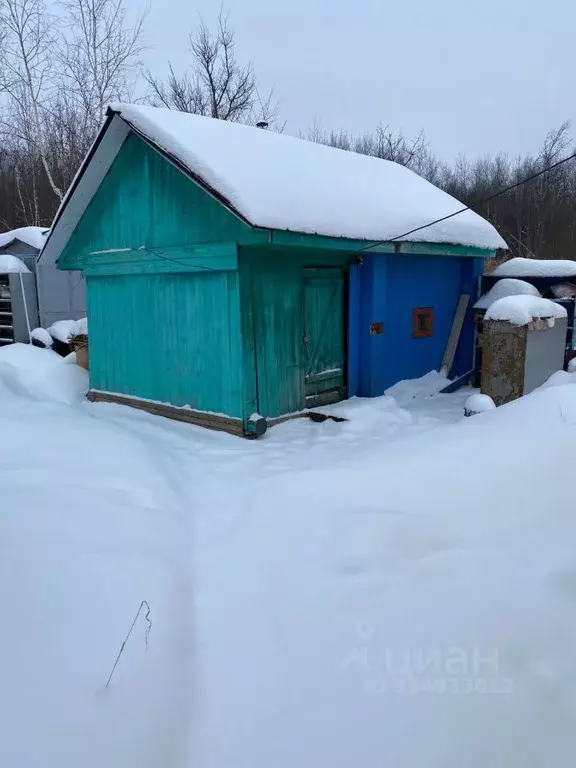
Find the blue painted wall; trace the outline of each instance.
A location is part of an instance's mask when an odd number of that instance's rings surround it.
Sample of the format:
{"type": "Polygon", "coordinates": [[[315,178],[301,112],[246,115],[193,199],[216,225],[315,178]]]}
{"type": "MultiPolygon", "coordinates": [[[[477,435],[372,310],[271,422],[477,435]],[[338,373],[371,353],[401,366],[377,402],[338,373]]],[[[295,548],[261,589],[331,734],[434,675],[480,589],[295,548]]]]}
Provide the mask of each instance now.
{"type": "MultiPolygon", "coordinates": [[[[476,279],[482,268],[482,259],[404,255],[370,254],[365,257],[363,265],[352,267],[350,282],[349,373],[349,395],[380,396],[385,389],[402,379],[415,378],[440,367],[460,294],[470,293],[474,302],[476,279]],[[432,336],[425,338],[412,338],[413,308],[434,307],[434,331],[432,336]],[[370,335],[370,324],[383,322],[384,330],[382,334],[370,335]]],[[[473,313],[470,307],[467,313],[451,374],[452,378],[464,373],[472,367],[474,330],[473,325],[473,313]]]]}

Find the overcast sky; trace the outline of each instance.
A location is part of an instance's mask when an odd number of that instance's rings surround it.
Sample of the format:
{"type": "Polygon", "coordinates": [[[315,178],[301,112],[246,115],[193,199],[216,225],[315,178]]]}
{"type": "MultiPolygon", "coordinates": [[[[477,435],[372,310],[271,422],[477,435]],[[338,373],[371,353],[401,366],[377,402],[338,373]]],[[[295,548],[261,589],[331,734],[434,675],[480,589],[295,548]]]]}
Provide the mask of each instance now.
{"type": "MultiPolygon", "coordinates": [[[[296,134],[318,120],[327,128],[369,131],[381,122],[412,136],[423,128],[434,152],[449,160],[462,152],[471,156],[501,150],[514,153],[536,150],[547,131],[567,119],[576,119],[576,4],[567,0],[411,0],[287,0],[279,5],[271,0],[228,0],[225,5],[236,33],[238,59],[252,61],[259,81],[264,88],[274,86],[287,132],[296,134]]],[[[147,43],[146,63],[160,73],[170,59],[178,69],[187,62],[187,31],[195,26],[199,13],[211,23],[218,14],[218,0],[154,0],[146,23],[147,43]]]]}

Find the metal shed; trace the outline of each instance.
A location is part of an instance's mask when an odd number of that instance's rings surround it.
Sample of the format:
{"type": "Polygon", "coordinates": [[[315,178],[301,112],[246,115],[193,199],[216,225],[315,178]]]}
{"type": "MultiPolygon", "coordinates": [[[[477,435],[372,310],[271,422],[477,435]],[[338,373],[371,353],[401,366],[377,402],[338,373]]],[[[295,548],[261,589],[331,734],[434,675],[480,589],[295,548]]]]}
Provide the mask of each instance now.
{"type": "Polygon", "coordinates": [[[47,328],[58,319],[78,319],[86,315],[85,283],[81,272],[63,272],[57,270],[55,260],[43,259],[41,253],[49,231],[46,227],[27,226],[0,234],[0,254],[5,253],[18,256],[35,276],[36,291],[37,295],[36,322],[47,328]]]}
{"type": "Polygon", "coordinates": [[[0,271],[0,347],[17,342],[29,343],[30,339],[30,331],[38,325],[38,315],[36,299],[36,287],[33,272],[4,272],[0,271]]]}

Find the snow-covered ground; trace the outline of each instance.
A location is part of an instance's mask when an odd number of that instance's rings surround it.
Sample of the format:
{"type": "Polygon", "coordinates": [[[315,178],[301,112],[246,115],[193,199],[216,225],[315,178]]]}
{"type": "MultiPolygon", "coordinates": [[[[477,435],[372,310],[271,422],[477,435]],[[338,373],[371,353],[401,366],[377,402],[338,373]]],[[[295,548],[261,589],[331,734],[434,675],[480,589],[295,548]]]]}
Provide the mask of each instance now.
{"type": "Polygon", "coordinates": [[[17,346],[0,350],[0,547],[0,598],[3,609],[0,655],[4,667],[0,764],[16,768],[271,768],[423,768],[539,768],[572,764],[576,710],[576,518],[571,490],[576,419],[576,375],[557,373],[548,386],[514,404],[464,420],[461,415],[469,392],[432,395],[442,383],[437,376],[396,388],[390,397],[333,406],[348,422],[297,420],[272,428],[262,440],[251,442],[161,419],[115,405],[84,403],[85,372],[47,350],[17,346]],[[106,680],[143,599],[149,605],[140,614],[107,689],[106,680]]]}

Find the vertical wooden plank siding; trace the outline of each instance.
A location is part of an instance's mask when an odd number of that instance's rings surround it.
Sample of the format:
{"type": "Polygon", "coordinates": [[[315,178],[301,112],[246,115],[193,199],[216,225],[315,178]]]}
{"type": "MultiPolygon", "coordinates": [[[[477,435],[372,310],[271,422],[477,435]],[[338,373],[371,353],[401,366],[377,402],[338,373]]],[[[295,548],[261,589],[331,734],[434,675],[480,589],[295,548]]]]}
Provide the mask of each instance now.
{"type": "Polygon", "coordinates": [[[350,267],[349,278],[348,336],[347,340],[348,366],[348,397],[358,396],[360,389],[360,367],[361,363],[360,344],[362,324],[361,305],[362,279],[361,275],[362,265],[355,264],[350,267]]]}
{"type": "Polygon", "coordinates": [[[307,402],[327,392],[332,392],[335,400],[342,398],[345,387],[344,320],[343,316],[344,282],[342,269],[305,269],[304,274],[304,285],[303,344],[307,402]]]}
{"type": "MultiPolygon", "coordinates": [[[[220,395],[222,401],[229,404],[219,411],[237,417],[249,417],[253,411],[245,414],[241,323],[240,286],[239,275],[237,271],[225,273],[226,287],[227,291],[226,304],[222,305],[221,296],[213,293],[214,316],[222,315],[227,327],[228,366],[223,359],[222,372],[228,374],[228,385],[224,388],[225,396],[220,395]]],[[[216,354],[219,345],[226,349],[226,341],[219,338],[214,347],[216,354]]],[[[213,356],[212,361],[212,378],[216,374],[217,364],[213,356]]]]}
{"type": "Polygon", "coordinates": [[[216,242],[231,242],[252,237],[256,240],[260,235],[240,220],[134,134],[129,134],[109,171],[77,226],[59,260],[59,266],[66,269],[81,268],[83,259],[89,252],[126,248],[138,248],[143,245],[174,246],[216,242]]]}
{"type": "Polygon", "coordinates": [[[259,410],[258,383],[257,373],[258,367],[256,356],[255,335],[252,295],[252,268],[247,258],[239,272],[240,295],[241,329],[243,384],[244,418],[246,419],[259,410]]]}
{"type": "Polygon", "coordinates": [[[252,274],[252,310],[255,329],[259,404],[259,410],[263,416],[272,417],[295,411],[302,408],[302,287],[299,267],[284,263],[262,263],[252,274]]]}
{"type": "Polygon", "coordinates": [[[88,310],[90,321],[90,384],[92,388],[140,397],[240,417],[242,413],[242,374],[238,304],[238,278],[235,272],[99,277],[89,277],[87,281],[88,310]]]}
{"type": "Polygon", "coordinates": [[[352,254],[341,252],[313,252],[308,249],[272,248],[241,248],[239,259],[240,278],[242,287],[242,332],[245,393],[258,402],[258,410],[263,416],[271,418],[300,410],[305,407],[305,363],[303,342],[304,272],[307,267],[347,265],[356,257],[352,254]]]}

